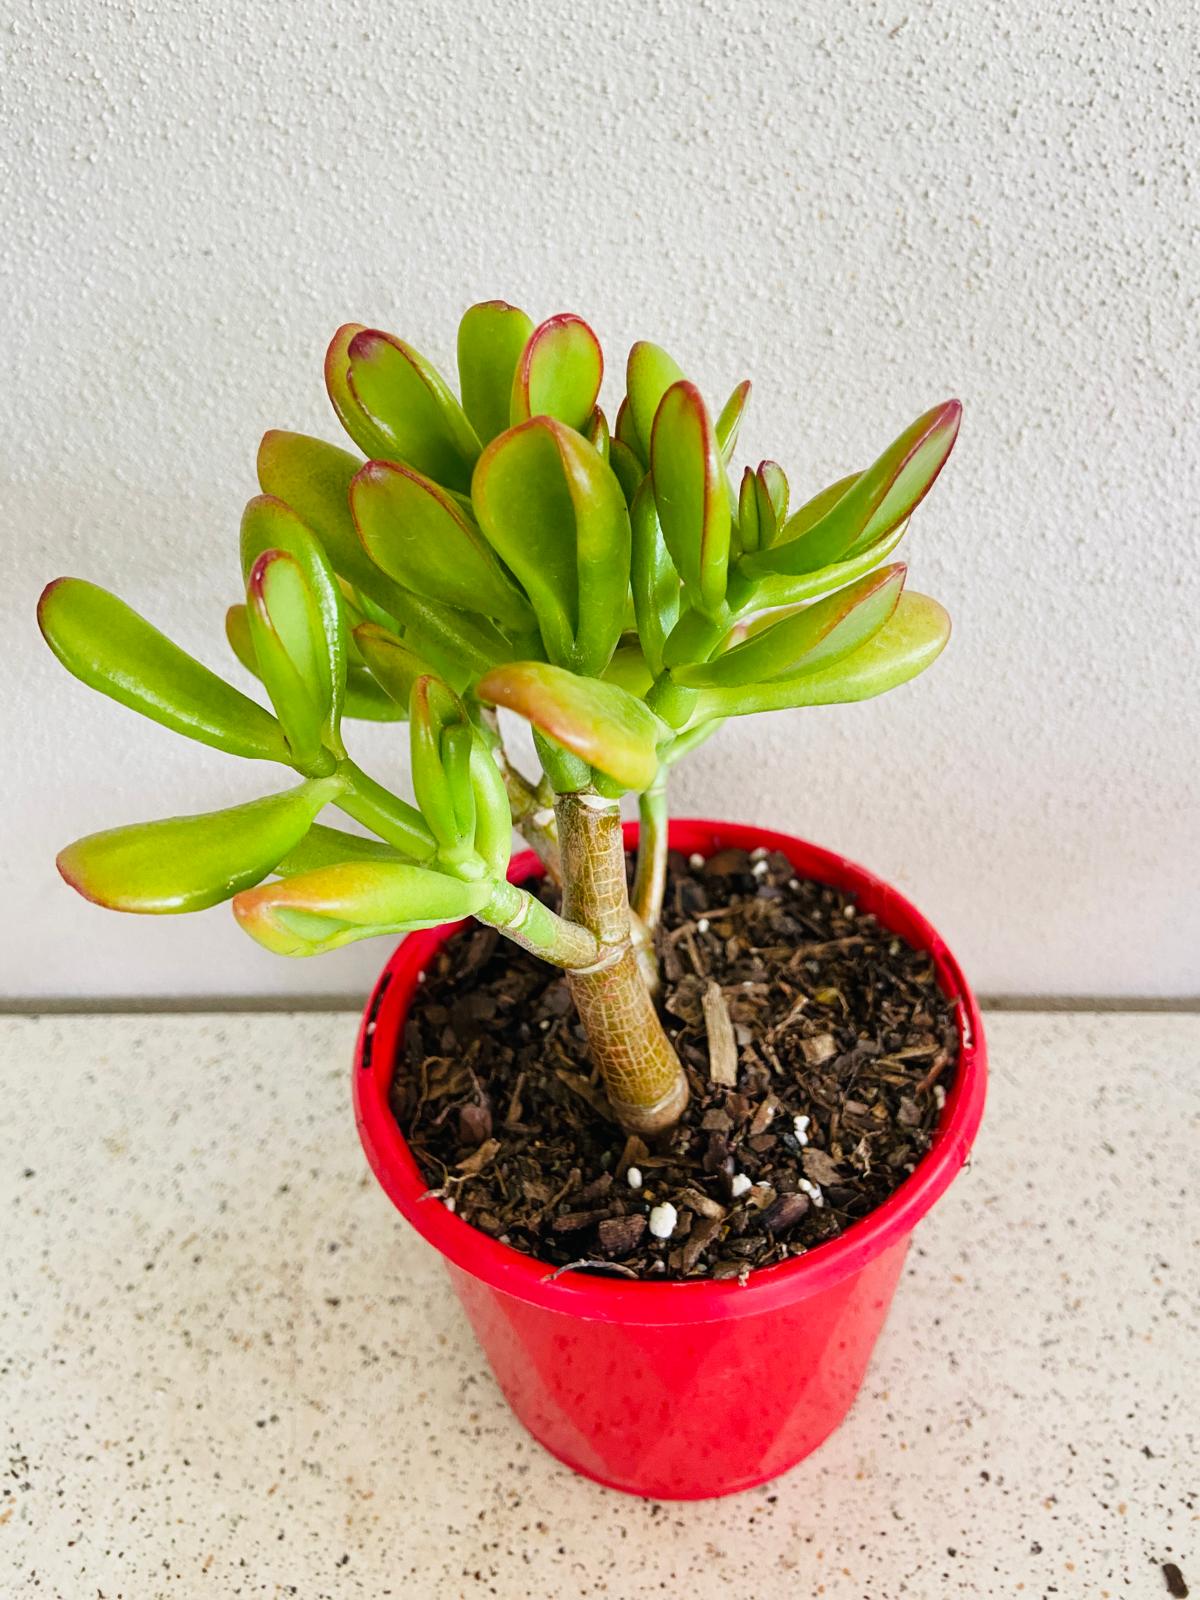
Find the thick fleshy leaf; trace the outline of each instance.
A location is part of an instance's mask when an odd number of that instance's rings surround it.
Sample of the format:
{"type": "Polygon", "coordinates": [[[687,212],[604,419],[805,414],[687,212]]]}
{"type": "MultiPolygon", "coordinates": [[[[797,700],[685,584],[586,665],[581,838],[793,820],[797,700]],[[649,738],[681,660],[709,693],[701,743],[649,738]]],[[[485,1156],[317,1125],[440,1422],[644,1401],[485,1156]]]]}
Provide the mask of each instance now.
{"type": "Polygon", "coordinates": [[[259,449],[258,476],[263,491],[291,506],[320,539],[334,572],[351,585],[360,597],[379,607],[394,621],[406,592],[371,561],[355,529],[349,501],[351,483],[364,464],[349,453],[308,436],[274,431],[265,434],[259,449]]]}
{"type": "Polygon", "coordinates": [[[709,615],[718,612],[725,600],[730,541],[731,515],[724,469],[712,424],[698,389],[684,380],[673,385],[664,396],[655,418],[651,444],[651,471],[656,502],[665,542],[693,605],[709,615]]]}
{"type": "Polygon", "coordinates": [[[319,633],[313,642],[323,660],[321,700],[329,706],[326,722],[327,730],[335,735],[343,697],[347,669],[344,606],[332,565],[317,535],[291,506],[273,497],[262,495],[251,499],[243,514],[240,537],[243,578],[247,581],[256,561],[269,550],[283,551],[297,562],[308,590],[316,604],[320,624],[319,633]]]}
{"type": "Polygon", "coordinates": [[[537,653],[536,635],[520,635],[520,647],[516,647],[496,626],[483,617],[407,592],[395,614],[404,641],[420,654],[456,691],[460,691],[491,665],[529,653],[537,653]]]}
{"type": "Polygon", "coordinates": [[[546,653],[558,664],[591,674],[603,670],[620,635],[629,583],[630,527],[623,492],[611,469],[579,434],[550,417],[538,416],[509,431],[489,445],[480,460],[474,479],[474,502],[484,534],[524,588],[535,610],[546,653]]]}
{"type": "Polygon", "coordinates": [[[409,706],[411,778],[419,809],[443,852],[453,852],[471,844],[475,825],[475,802],[470,770],[471,728],[464,707],[448,687],[432,675],[423,675],[413,684],[409,706]]]}
{"type": "Polygon", "coordinates": [[[656,675],[651,669],[640,645],[636,641],[620,644],[603,674],[603,681],[614,684],[640,699],[644,699],[652,685],[656,675]]]}
{"type": "Polygon", "coordinates": [[[467,882],[420,866],[365,860],[337,864],[266,884],[238,895],[232,904],[240,926],[266,948],[289,957],[313,955],[360,939],[385,934],[394,935],[459,919],[480,910],[493,893],[490,881],[467,882]]]}
{"type": "Polygon", "coordinates": [[[632,426],[632,438],[627,439],[620,425],[621,417],[619,412],[617,436],[635,445],[642,460],[649,464],[652,432],[657,410],[667,390],[684,378],[683,372],[665,350],[647,341],[639,341],[631,347],[627,362],[626,378],[627,383],[628,419],[632,426]]]}
{"type": "Polygon", "coordinates": [[[345,717],[356,720],[376,722],[397,722],[405,719],[407,707],[396,702],[371,674],[361,669],[350,668],[348,672],[343,712],[345,717]]]}
{"type": "Polygon", "coordinates": [[[348,347],[348,382],[350,393],[385,442],[384,449],[372,453],[375,457],[403,463],[448,489],[468,492],[473,465],[480,451],[479,441],[459,403],[437,371],[405,342],[377,330],[365,329],[355,334],[348,347]]]}
{"type": "MultiPolygon", "coordinates": [[[[324,371],[327,392],[334,410],[347,434],[365,455],[372,458],[388,458],[392,448],[391,441],[367,414],[351,390],[349,380],[350,346],[359,333],[366,331],[364,324],[347,323],[337,329],[326,352],[324,371]]],[[[264,485],[264,491],[272,493],[280,492],[264,485]]]]}
{"type": "Polygon", "coordinates": [[[599,341],[590,326],[575,314],[558,314],[539,325],[531,334],[522,353],[514,375],[511,399],[510,420],[514,425],[536,416],[551,416],[571,429],[582,430],[593,412],[603,378],[603,358],[599,341]]]}
{"type": "Polygon", "coordinates": [[[781,527],[787,518],[789,495],[789,483],[783,468],[777,463],[769,459],[760,462],[756,476],[760,490],[765,496],[774,514],[775,527],[781,527]]]}
{"type": "Polygon", "coordinates": [[[593,410],[583,430],[584,435],[603,460],[609,461],[611,446],[611,436],[607,419],[603,410],[598,405],[593,410]]]}
{"type": "Polygon", "coordinates": [[[742,480],[739,497],[739,526],[743,550],[749,555],[760,549],[769,549],[777,540],[787,513],[788,487],[786,476],[777,463],[768,460],[760,463],[756,473],[747,468],[742,480]]]}
{"type": "MultiPolygon", "coordinates": [[[[344,716],[356,720],[387,722],[404,720],[407,715],[407,690],[402,703],[397,703],[373,676],[360,666],[348,664],[342,710],[344,716]]],[[[226,636],[237,659],[250,673],[262,681],[250,633],[247,606],[235,605],[228,609],[225,621],[226,636]]],[[[348,648],[353,639],[347,639],[348,648]]]]}
{"type": "Polygon", "coordinates": [[[637,455],[615,436],[611,439],[607,459],[610,467],[620,484],[627,506],[631,507],[636,494],[646,475],[645,468],[637,455]]]}
{"type": "Polygon", "coordinates": [[[458,330],[457,355],[463,408],[481,444],[486,444],[509,426],[511,400],[516,369],[535,325],[526,313],[502,300],[493,300],[471,306],[463,317],[458,330]]]}
{"type": "Polygon", "coordinates": [[[38,622],[47,643],[67,669],[84,683],[169,728],[202,743],[239,756],[289,763],[290,755],[283,731],[273,716],[182,650],[118,598],[84,579],[60,578],[48,585],[38,603],[38,622]]]}
{"type": "Polygon", "coordinates": [[[331,696],[319,609],[297,560],[286,552],[268,549],[253,563],[247,586],[247,622],[259,674],[286,735],[295,766],[313,777],[332,769],[334,757],[323,745],[329,726],[331,696]]]}
{"type": "Polygon", "coordinates": [[[354,630],[354,638],[368,668],[378,684],[394,702],[403,707],[402,714],[406,717],[413,687],[417,680],[430,672],[430,665],[403,641],[390,631],[375,623],[365,621],[354,630]]]}
{"type": "Polygon", "coordinates": [[[831,486],[801,508],[783,527],[777,548],[746,559],[745,570],[751,575],[771,573],[800,575],[861,552],[899,527],[932,486],[952,450],[961,420],[961,404],[951,400],[921,415],[866,471],[831,486]]]}
{"type": "Polygon", "coordinates": [[[387,861],[398,862],[404,859],[397,850],[380,840],[313,823],[305,835],[272,869],[277,875],[287,877],[350,861],[387,861]]]}
{"type": "Polygon", "coordinates": [[[624,396],[620,402],[613,424],[612,435],[614,442],[619,442],[637,462],[643,473],[646,469],[642,446],[638,437],[628,396],[624,396]]]}
{"type": "Polygon", "coordinates": [[[804,608],[771,622],[711,661],[677,668],[671,673],[675,681],[687,687],[731,686],[769,682],[782,677],[819,670],[854,652],[885,625],[897,607],[907,570],[899,564],[871,573],[854,584],[804,608]]]}
{"type": "Polygon", "coordinates": [[[915,677],[938,657],[950,636],[950,619],[939,603],[922,594],[904,593],[888,622],[857,651],[819,670],[765,684],[701,690],[690,726],[700,725],[713,718],[797,707],[854,702],[874,697],[915,677]]]}
{"type": "Polygon", "coordinates": [[[520,662],[496,668],[482,679],[476,691],[482,701],[511,709],[588,764],[629,789],[644,790],[653,780],[658,768],[657,745],[669,732],[645,704],[614,684],[572,674],[548,663],[520,662]]]}
{"type": "Polygon", "coordinates": [[[748,466],[744,469],[738,496],[738,531],[742,552],[750,554],[756,552],[762,544],[757,490],[758,482],[753,469],[748,466]]]}
{"type": "Polygon", "coordinates": [[[320,809],[340,794],[343,784],[339,778],[327,778],[226,810],[117,828],[83,838],[61,851],[56,861],[63,878],[84,897],[110,909],[149,914],[179,913],[207,908],[262,880],[305,835],[320,809]]]}
{"type": "Polygon", "coordinates": [[[742,419],[752,386],[747,378],[737,385],[720,413],[715,426],[717,440],[724,462],[728,463],[735,449],[742,419]]]}
{"type": "Polygon", "coordinates": [[[767,609],[775,609],[809,600],[842,588],[875,568],[892,553],[904,536],[908,523],[904,523],[860,553],[815,571],[795,575],[773,574],[751,579],[741,570],[732,576],[728,593],[731,610],[740,618],[767,609]]]}
{"type": "Polygon", "coordinates": [[[656,676],[663,670],[663,646],[678,618],[680,609],[680,587],[679,578],[666,546],[659,520],[651,480],[646,476],[634,498],[630,516],[632,536],[631,559],[631,585],[638,633],[644,655],[652,673],[656,676]]]}
{"type": "Polygon", "coordinates": [[[494,878],[503,878],[511,855],[513,825],[510,804],[504,782],[493,755],[477,734],[471,746],[470,769],[475,801],[476,817],[474,835],[474,849],[494,878]]]}
{"type": "Polygon", "coordinates": [[[488,542],[451,496],[430,479],[399,463],[368,462],[353,480],[350,493],[351,510],[363,545],[372,560],[388,575],[417,594],[434,601],[491,616],[503,625],[520,630],[533,628],[534,619],[523,596],[504,571],[488,542]]]}

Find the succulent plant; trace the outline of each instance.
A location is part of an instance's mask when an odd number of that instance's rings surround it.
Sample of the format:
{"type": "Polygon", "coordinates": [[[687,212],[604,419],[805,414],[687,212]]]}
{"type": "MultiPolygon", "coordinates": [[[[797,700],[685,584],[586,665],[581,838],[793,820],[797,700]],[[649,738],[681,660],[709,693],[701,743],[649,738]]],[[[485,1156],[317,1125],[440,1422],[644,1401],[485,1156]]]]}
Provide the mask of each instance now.
{"type": "Polygon", "coordinates": [[[114,829],[78,840],[57,858],[63,878],[86,897],[114,909],[147,913],[193,911],[230,898],[239,925],[266,948],[294,957],[472,916],[564,969],[616,1117],[633,1132],[670,1128],[687,1100],[687,1081],[655,1011],[653,940],[666,870],[666,783],[671,766],[734,715],[867,699],[916,676],[942,651],[950,624],[937,602],[904,589],[905,567],[887,560],[951,452],[961,412],[954,400],[923,413],[868,469],[845,476],[793,509],[783,468],[766,460],[734,482],[729,468],[750,386],[741,382],[716,417],[667,352],[643,341],[629,352],[625,394],[611,426],[598,404],[604,364],[596,334],[577,315],[557,315],[537,326],[518,308],[495,300],[468,309],[458,331],[459,398],[429,362],[398,337],[353,323],[337,330],[325,359],[327,393],[359,455],[299,433],[267,432],[257,458],[261,492],[244,510],[240,554],[245,597],[225,619],[231,649],[265,691],[270,711],[190,657],[114,596],[81,579],[58,578],[41,595],[39,624],[54,653],[82,681],[183,735],[233,754],[295,769],[302,782],[230,810],[114,829]],[[346,750],[343,724],[353,718],[408,722],[414,804],[368,776],[346,750]],[[506,878],[514,824],[563,887],[560,913],[506,878]],[[502,707],[531,723],[542,773],[530,779],[508,759],[499,725],[502,707]],[[631,908],[617,801],[629,790],[639,794],[641,829],[631,908]],[[330,806],[362,825],[373,838],[317,820],[330,806]]]}

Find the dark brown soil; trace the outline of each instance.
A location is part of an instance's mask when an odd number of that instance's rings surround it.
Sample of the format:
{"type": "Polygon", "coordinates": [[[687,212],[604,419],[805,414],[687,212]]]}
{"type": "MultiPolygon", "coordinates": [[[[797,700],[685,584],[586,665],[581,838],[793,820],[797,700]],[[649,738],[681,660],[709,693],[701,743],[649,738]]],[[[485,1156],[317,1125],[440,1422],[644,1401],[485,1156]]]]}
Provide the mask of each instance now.
{"type": "Polygon", "coordinates": [[[465,931],[443,948],[414,998],[392,1097],[393,1109],[433,1190],[474,1226],[543,1261],[639,1278],[740,1277],[833,1238],[884,1201],[924,1155],[956,1068],[958,1044],[953,1008],[936,986],[930,958],[884,930],[839,892],[797,877],[784,856],[728,850],[702,864],[672,855],[659,952],[664,979],[660,1009],[687,1070],[693,1092],[685,1118],[664,1147],[654,1150],[623,1134],[608,1112],[561,974],[483,928],[465,931]],[[676,1210],[670,1238],[654,1237],[650,1214],[664,1202],[676,1210]]]}

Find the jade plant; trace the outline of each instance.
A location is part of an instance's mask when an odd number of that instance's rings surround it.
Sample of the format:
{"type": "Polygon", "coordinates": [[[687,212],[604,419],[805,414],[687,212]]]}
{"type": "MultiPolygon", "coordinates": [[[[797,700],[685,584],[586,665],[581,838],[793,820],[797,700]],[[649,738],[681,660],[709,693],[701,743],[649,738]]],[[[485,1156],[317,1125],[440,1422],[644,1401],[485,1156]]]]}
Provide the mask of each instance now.
{"type": "Polygon", "coordinates": [[[230,898],[238,924],[268,950],[295,957],[471,916],[564,970],[614,1116],[643,1137],[669,1131],[687,1102],[687,1079],[656,1012],[654,942],[667,864],[667,785],[670,769],[734,715],[864,700],[912,679],[940,654],[950,628],[940,604],[904,588],[906,567],[888,560],[953,447],[962,408],[952,400],[921,414],[866,470],[849,473],[793,509],[784,469],[768,460],[734,478],[730,465],[751,384],[740,382],[717,415],[663,348],[635,343],[612,427],[599,404],[604,359],[595,333],[577,315],[557,315],[537,326],[517,307],[495,300],[470,307],[458,328],[459,395],[418,351],[393,335],[352,323],[335,333],[324,363],[329,400],[359,454],[299,433],[268,431],[257,456],[260,493],[245,507],[239,545],[245,598],[225,618],[231,650],[265,692],[271,711],[184,652],[111,593],[76,577],[52,581],[39,601],[40,628],[56,656],[81,681],[177,732],[231,754],[294,769],[303,781],[232,809],[123,827],[80,838],[57,857],[62,877],[88,899],[117,910],[152,914],[199,910],[230,898]],[[408,724],[412,801],[365,773],[346,748],[345,723],[353,718],[408,724]],[[506,877],[514,825],[562,889],[559,912],[506,877]],[[505,751],[500,708],[530,723],[541,772],[528,777],[505,751]],[[641,828],[630,894],[618,801],[637,794],[641,828]],[[370,837],[317,820],[332,806],[368,830],[370,837]]]}

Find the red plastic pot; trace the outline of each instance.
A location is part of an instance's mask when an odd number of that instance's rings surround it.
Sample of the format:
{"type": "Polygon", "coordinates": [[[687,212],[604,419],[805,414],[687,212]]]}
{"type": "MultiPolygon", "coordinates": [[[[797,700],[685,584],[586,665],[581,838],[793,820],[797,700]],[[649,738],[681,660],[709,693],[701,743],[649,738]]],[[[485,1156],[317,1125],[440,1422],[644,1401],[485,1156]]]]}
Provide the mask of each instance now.
{"type": "MultiPolygon", "coordinates": [[[[943,992],[957,1004],[961,1049],[958,1071],[931,1148],[915,1170],[884,1204],[838,1238],[787,1262],[753,1273],[744,1287],[732,1282],[635,1283],[552,1269],[472,1228],[433,1198],[391,1113],[388,1089],[408,1007],[421,971],[458,924],[410,935],[393,954],[367,1007],[357,1046],[353,1093],[360,1136],[373,1171],[399,1210],[444,1257],[449,1274],[509,1404],[535,1438],[572,1468],[611,1487],[647,1497],[691,1499],[734,1493],[773,1478],[808,1455],[842,1420],[856,1396],[889,1307],[915,1225],[941,1196],[966,1160],[980,1121],[985,1095],[986,1049],[977,1004],[944,941],[912,905],[887,884],[841,857],[783,834],[740,825],[689,820],[671,822],[671,847],[707,855],[727,846],[778,849],[804,874],[856,895],[861,908],[932,956],[943,992]]],[[[518,881],[537,875],[534,855],[516,857],[510,873],[518,881]]],[[[636,824],[629,824],[626,843],[636,842],[636,824]]]]}

